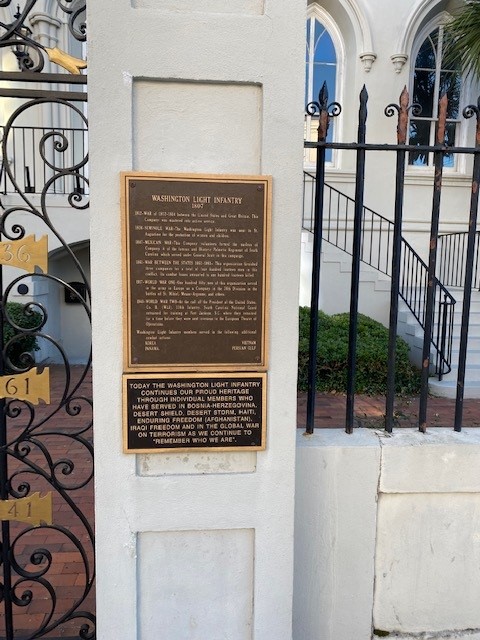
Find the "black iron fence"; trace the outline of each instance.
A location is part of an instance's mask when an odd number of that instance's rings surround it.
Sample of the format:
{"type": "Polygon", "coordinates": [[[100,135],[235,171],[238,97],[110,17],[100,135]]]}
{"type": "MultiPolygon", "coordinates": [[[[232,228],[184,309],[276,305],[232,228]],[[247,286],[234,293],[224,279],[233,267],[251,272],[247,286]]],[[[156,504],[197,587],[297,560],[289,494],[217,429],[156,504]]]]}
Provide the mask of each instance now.
{"type": "MultiPolygon", "coordinates": [[[[361,222],[360,261],[388,276],[392,276],[393,241],[394,223],[367,207],[363,205],[361,222]]],[[[439,278],[434,278],[435,300],[431,345],[432,356],[431,371],[442,379],[443,375],[451,371],[454,311],[456,301],[439,278]]],[[[355,225],[355,200],[325,182],[323,205],[324,203],[322,236],[324,240],[348,254],[353,256],[353,232],[355,225]]],[[[402,235],[401,242],[401,252],[399,294],[423,330],[425,326],[428,273],[428,266],[402,235]]],[[[313,233],[316,180],[315,174],[304,172],[304,206],[302,222],[303,229],[313,233]]]]}
{"type": "MultiPolygon", "coordinates": [[[[476,139],[473,147],[448,147],[445,138],[448,102],[445,95],[440,101],[435,145],[418,145],[406,144],[410,112],[420,113],[418,105],[410,105],[408,92],[404,88],[398,104],[389,104],[384,111],[387,117],[397,114],[397,144],[369,144],[366,140],[368,95],[365,86],[361,92],[357,141],[352,143],[326,142],[330,118],[340,115],[341,107],[338,103],[328,103],[328,91],[324,84],[317,101],[307,105],[307,114],[319,117],[318,142],[305,142],[305,148],[316,148],[316,169],[314,174],[306,174],[305,179],[311,189],[312,210],[304,216],[303,226],[314,234],[310,326],[310,348],[306,432],[313,433],[317,366],[318,317],[322,240],[337,245],[352,256],[346,416],[346,432],[352,433],[354,424],[356,357],[360,274],[360,265],[362,261],[391,276],[387,385],[385,415],[385,427],[390,433],[393,429],[395,392],[395,360],[399,298],[403,298],[423,328],[423,340],[419,418],[419,429],[425,432],[428,398],[428,383],[433,364],[439,377],[450,370],[454,300],[437,275],[438,258],[448,263],[447,241],[443,240],[439,252],[439,223],[444,157],[461,153],[473,156],[472,187],[480,184],[480,104],[467,106],[463,111],[463,118],[476,117],[476,139]],[[428,261],[424,262],[402,236],[402,220],[404,205],[404,182],[407,154],[413,152],[432,153],[434,160],[433,187],[428,261]],[[394,220],[390,221],[364,206],[365,166],[366,154],[371,151],[396,153],[394,220]],[[349,149],[356,154],[355,195],[352,199],[325,183],[326,149],[349,149]],[[432,346],[435,359],[432,363],[432,346]]],[[[478,188],[472,188],[468,224],[469,233],[464,234],[463,267],[456,270],[456,280],[464,289],[457,379],[454,430],[461,431],[464,393],[468,329],[472,286],[476,277],[478,188]]],[[[308,190],[304,189],[304,206],[309,197],[308,190]]]]}
{"type": "MultiPolygon", "coordinates": [[[[73,194],[84,195],[88,189],[88,181],[81,178],[89,176],[85,174],[88,165],[81,166],[75,176],[61,172],[82,162],[87,153],[87,129],[60,127],[36,127],[14,126],[9,129],[6,144],[6,163],[2,162],[0,169],[0,193],[5,195],[17,193],[21,191],[28,194],[41,194],[45,185],[49,181],[48,193],[63,195],[73,194]]],[[[0,127],[2,139],[5,134],[5,127],[0,127]]]]}

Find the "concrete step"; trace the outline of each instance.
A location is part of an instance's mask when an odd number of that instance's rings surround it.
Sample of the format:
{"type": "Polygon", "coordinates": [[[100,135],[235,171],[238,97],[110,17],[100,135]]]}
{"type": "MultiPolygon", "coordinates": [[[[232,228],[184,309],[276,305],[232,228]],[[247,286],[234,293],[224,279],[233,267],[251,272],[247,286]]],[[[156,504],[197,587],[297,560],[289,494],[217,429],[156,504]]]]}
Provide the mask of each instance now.
{"type": "MultiPolygon", "coordinates": [[[[480,364],[467,364],[465,375],[465,380],[469,382],[477,382],[480,384],[480,364]]],[[[448,380],[451,378],[456,380],[457,374],[457,364],[452,364],[452,371],[444,377],[448,380]]]]}
{"type": "MultiPolygon", "coordinates": [[[[452,374],[448,374],[441,382],[434,378],[431,378],[429,382],[429,391],[431,395],[441,397],[454,399],[456,398],[457,388],[457,384],[456,377],[450,378],[452,374]]],[[[478,381],[465,381],[464,390],[464,398],[480,398],[480,380],[478,381]]]]}
{"type": "MultiPolygon", "coordinates": [[[[460,327],[461,325],[463,312],[462,311],[461,304],[460,306],[457,304],[453,314],[455,324],[460,327]]],[[[470,325],[475,324],[480,325],[480,312],[473,309],[471,309],[469,317],[470,317],[470,325]]]]}
{"type": "MultiPolygon", "coordinates": [[[[470,347],[470,342],[467,347],[467,366],[474,365],[480,365],[480,350],[472,349],[470,347]]],[[[452,349],[452,367],[457,365],[459,356],[459,349],[452,349]]]]}
{"type": "MultiPolygon", "coordinates": [[[[399,309],[399,321],[402,321],[405,325],[405,330],[408,334],[421,336],[423,335],[423,331],[420,325],[406,305],[402,300],[399,309]]],[[[468,333],[469,337],[469,341],[478,339],[479,343],[478,348],[480,348],[480,314],[475,313],[470,316],[469,329],[468,333]]],[[[461,314],[454,314],[453,340],[459,342],[461,330],[461,314]]],[[[471,348],[477,348],[477,345],[472,343],[471,348]]]]}
{"type": "MultiPolygon", "coordinates": [[[[480,334],[475,335],[469,331],[468,340],[468,352],[473,351],[480,350],[480,334]]],[[[452,340],[452,351],[458,352],[460,344],[460,336],[454,336],[452,340]]]]}
{"type": "MultiPolygon", "coordinates": [[[[464,288],[448,287],[448,290],[451,295],[457,300],[459,300],[463,299],[464,292],[463,289],[464,288]]],[[[471,294],[471,299],[475,298],[480,299],[480,291],[476,290],[477,289],[472,289],[471,294]]]]}
{"type": "MultiPolygon", "coordinates": [[[[362,262],[360,266],[360,284],[365,283],[373,283],[375,291],[390,291],[391,285],[391,277],[373,267],[367,264],[362,262]]],[[[338,271],[343,274],[351,274],[352,268],[352,258],[340,249],[325,243],[322,253],[322,262],[337,265],[338,271]]]]}
{"type": "MultiPolygon", "coordinates": [[[[480,295],[477,291],[472,298],[474,310],[470,317],[465,386],[464,388],[465,398],[480,398],[480,313],[474,308],[480,304],[480,295]]],[[[456,398],[457,369],[460,339],[461,323],[461,301],[456,305],[457,311],[454,315],[455,324],[453,333],[452,348],[452,371],[444,377],[441,383],[436,377],[432,377],[429,382],[429,390],[432,395],[449,398],[456,398]]],[[[418,366],[420,364],[423,345],[423,331],[404,301],[400,301],[399,312],[399,323],[401,327],[402,335],[410,345],[412,357],[418,366]]],[[[452,292],[455,298],[460,297],[457,292],[452,292]]],[[[432,353],[432,361],[435,361],[435,354],[432,353]]]]}
{"type": "MultiPolygon", "coordinates": [[[[471,313],[468,320],[468,329],[469,335],[480,336],[480,313],[471,313]]],[[[458,334],[459,336],[462,326],[462,314],[454,314],[454,335],[458,334]]]]}

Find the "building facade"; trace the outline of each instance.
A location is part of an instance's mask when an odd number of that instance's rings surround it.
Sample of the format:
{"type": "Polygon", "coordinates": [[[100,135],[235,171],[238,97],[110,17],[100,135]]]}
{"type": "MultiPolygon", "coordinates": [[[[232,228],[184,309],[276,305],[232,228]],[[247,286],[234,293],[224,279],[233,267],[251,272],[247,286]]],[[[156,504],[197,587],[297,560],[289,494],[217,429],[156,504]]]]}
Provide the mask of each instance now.
{"type": "MultiPolygon", "coordinates": [[[[396,120],[385,113],[387,105],[398,104],[404,87],[409,91],[410,112],[407,143],[414,146],[435,144],[440,96],[448,97],[445,143],[450,146],[475,146],[475,122],[462,114],[465,106],[477,103],[478,83],[450,63],[448,57],[448,23],[461,7],[462,2],[407,2],[409,3],[358,2],[309,2],[307,8],[307,30],[305,103],[317,100],[323,82],[327,82],[329,103],[339,102],[342,111],[331,118],[327,142],[356,142],[360,91],[364,85],[368,93],[367,143],[396,144],[396,120]]],[[[351,242],[356,172],[356,154],[349,149],[328,149],[327,153],[326,180],[329,190],[324,209],[324,235],[319,306],[328,313],[348,312],[350,301],[351,258],[342,249],[351,242]]],[[[451,292],[460,309],[462,297],[462,277],[455,279],[446,273],[453,263],[462,276],[466,234],[468,230],[473,159],[468,154],[444,154],[439,225],[439,255],[437,261],[437,276],[451,292]],[[451,242],[458,243],[450,254],[441,248],[451,242]]],[[[433,153],[412,150],[407,153],[404,186],[402,237],[424,263],[428,263],[432,217],[432,197],[434,185],[433,153]]],[[[383,231],[394,220],[396,155],[379,151],[367,154],[365,170],[364,205],[368,208],[363,232],[380,262],[393,233],[383,231]]],[[[359,310],[387,325],[389,320],[390,280],[373,260],[362,266],[359,310]]],[[[422,329],[405,306],[400,309],[399,331],[410,343],[413,362],[421,366],[422,329]]],[[[302,260],[300,304],[309,306],[313,242],[311,233],[304,231],[302,238],[302,260]]],[[[304,230],[311,226],[313,196],[312,181],[315,168],[315,149],[307,148],[305,154],[304,230]]],[[[451,376],[442,384],[431,389],[443,395],[453,395],[456,356],[454,347],[451,376]]],[[[318,117],[307,115],[305,119],[305,139],[316,141],[318,117]]],[[[477,371],[470,365],[468,393],[476,398],[480,392],[477,371]]],[[[477,323],[476,315],[471,317],[471,332],[477,323]]]]}
{"type": "MultiPolygon", "coordinates": [[[[193,4],[172,0],[112,0],[89,3],[89,26],[92,208],[90,233],[87,215],[82,209],[66,221],[66,242],[83,265],[89,264],[86,249],[90,235],[92,268],[98,585],[98,638],[218,640],[370,640],[377,637],[479,639],[480,620],[476,603],[480,597],[478,519],[479,507],[478,434],[412,434],[388,436],[360,429],[350,437],[338,431],[297,436],[297,479],[295,483],[297,309],[300,256],[301,172],[314,166],[310,151],[302,157],[302,128],[308,140],[317,124],[304,115],[305,100],[315,99],[323,79],[330,85],[330,99],[342,104],[342,113],[331,123],[331,140],[355,140],[359,92],[365,83],[369,93],[369,142],[395,142],[395,124],[383,113],[406,85],[425,110],[411,118],[411,140],[430,141],[436,126],[436,96],[444,86],[459,105],[471,102],[476,90],[443,65],[444,26],[458,5],[440,0],[334,0],[306,4],[297,0],[202,0],[193,4]],[[273,178],[272,229],[266,450],[257,452],[181,452],[166,455],[123,453],[123,305],[120,172],[133,170],[200,174],[269,175],[273,178]]],[[[428,249],[433,170],[430,158],[412,150],[406,177],[404,232],[422,256],[428,249]]],[[[463,231],[467,217],[471,167],[468,158],[446,160],[441,225],[443,233],[463,231]]],[[[378,153],[368,160],[365,204],[391,220],[394,170],[378,153]]],[[[349,276],[333,249],[325,249],[321,306],[332,313],[348,308],[349,276]]],[[[354,192],[355,158],[345,149],[330,153],[327,181],[351,198],[354,192]]],[[[449,114],[449,137],[466,141],[473,130],[457,108],[449,114]]],[[[382,299],[381,284],[374,283],[375,294],[363,297],[364,309],[384,320],[388,302],[382,299]]],[[[69,283],[78,279],[53,237],[49,255],[69,283]]],[[[60,12],[42,21],[53,45],[61,37],[60,12]]],[[[51,114],[51,126],[77,129],[79,118],[58,120],[51,114]]],[[[302,269],[300,301],[308,303],[308,267],[302,269]]],[[[77,322],[59,314],[59,331],[64,333],[77,322]]],[[[51,193],[61,218],[65,193],[51,193]]],[[[304,237],[302,259],[308,264],[310,238],[304,237]]],[[[5,62],[16,68],[15,54],[5,51],[5,62]]],[[[45,3],[45,13],[50,15],[58,2],[45,3]]],[[[84,195],[74,183],[67,192],[84,195]]],[[[6,105],[5,120],[14,112],[6,105]]]]}

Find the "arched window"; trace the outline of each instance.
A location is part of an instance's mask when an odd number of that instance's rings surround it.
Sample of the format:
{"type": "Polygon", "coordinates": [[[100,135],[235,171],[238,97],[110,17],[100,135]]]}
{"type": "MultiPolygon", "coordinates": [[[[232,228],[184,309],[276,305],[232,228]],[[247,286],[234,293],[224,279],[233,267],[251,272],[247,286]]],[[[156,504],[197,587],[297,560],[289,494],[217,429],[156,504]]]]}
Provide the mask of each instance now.
{"type": "MultiPolygon", "coordinates": [[[[459,113],[462,85],[462,76],[458,69],[446,64],[445,59],[445,53],[448,41],[448,28],[440,24],[423,39],[416,55],[413,73],[413,101],[421,106],[422,110],[420,116],[410,118],[410,144],[419,145],[430,145],[435,143],[435,136],[438,117],[438,104],[440,97],[446,94],[448,99],[448,104],[446,134],[445,138],[448,145],[452,146],[456,144],[460,120],[459,113]]],[[[433,165],[433,154],[418,150],[409,153],[409,164],[417,166],[426,167],[433,165]]],[[[455,162],[453,154],[445,154],[444,159],[444,166],[453,168],[455,162]]]]}
{"type": "Polygon", "coordinates": [[[337,58],[335,48],[331,37],[325,26],[315,17],[310,17],[307,21],[306,52],[306,70],[305,99],[306,103],[317,100],[319,92],[324,81],[326,81],[329,89],[329,98],[333,101],[336,86],[337,58]]]}
{"type": "MultiPolygon", "coordinates": [[[[305,104],[318,100],[319,92],[324,82],[328,84],[329,103],[336,100],[338,63],[336,48],[330,32],[325,25],[325,19],[314,12],[307,18],[306,41],[305,95],[305,104]]],[[[316,141],[316,135],[318,124],[318,120],[307,115],[306,119],[305,136],[307,141],[316,141]]],[[[316,151],[307,149],[305,162],[314,162],[316,151]]],[[[328,134],[328,140],[333,140],[334,123],[331,121],[328,134]]],[[[326,158],[328,162],[332,162],[332,150],[327,150],[326,158]]]]}

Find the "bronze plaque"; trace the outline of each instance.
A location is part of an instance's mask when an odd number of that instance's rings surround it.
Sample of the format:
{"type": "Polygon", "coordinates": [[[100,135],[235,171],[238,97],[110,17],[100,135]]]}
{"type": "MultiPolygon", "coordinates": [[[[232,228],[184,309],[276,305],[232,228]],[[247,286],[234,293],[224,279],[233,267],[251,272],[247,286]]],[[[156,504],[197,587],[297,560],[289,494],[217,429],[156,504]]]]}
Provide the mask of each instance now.
{"type": "Polygon", "coordinates": [[[266,373],[226,375],[204,374],[200,376],[179,375],[125,375],[123,383],[124,429],[124,452],[141,453],[163,452],[173,450],[263,450],[265,446],[266,420],[266,373]]]}
{"type": "Polygon", "coordinates": [[[263,176],[241,177],[165,175],[161,174],[123,173],[123,208],[125,259],[125,367],[127,371],[204,370],[266,370],[266,343],[269,217],[271,194],[271,179],[263,176]]]}

